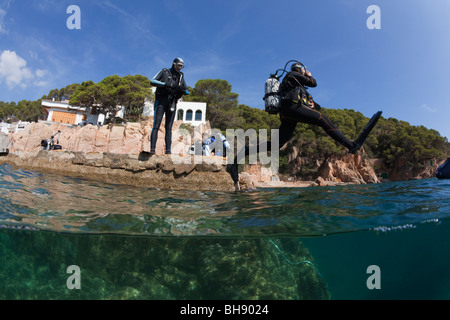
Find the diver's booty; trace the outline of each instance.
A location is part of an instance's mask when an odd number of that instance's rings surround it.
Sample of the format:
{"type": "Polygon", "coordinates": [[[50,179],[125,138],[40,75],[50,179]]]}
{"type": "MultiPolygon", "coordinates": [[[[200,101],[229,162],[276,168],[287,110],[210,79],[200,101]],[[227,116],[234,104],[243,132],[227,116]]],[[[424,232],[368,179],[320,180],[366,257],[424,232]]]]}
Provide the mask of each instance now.
{"type": "Polygon", "coordinates": [[[383,111],[379,111],[372,117],[361,133],[358,137],[353,143],[353,147],[349,152],[353,154],[357,154],[356,153],[361,147],[368,136],[375,126],[381,116],[382,112],[383,111]]]}

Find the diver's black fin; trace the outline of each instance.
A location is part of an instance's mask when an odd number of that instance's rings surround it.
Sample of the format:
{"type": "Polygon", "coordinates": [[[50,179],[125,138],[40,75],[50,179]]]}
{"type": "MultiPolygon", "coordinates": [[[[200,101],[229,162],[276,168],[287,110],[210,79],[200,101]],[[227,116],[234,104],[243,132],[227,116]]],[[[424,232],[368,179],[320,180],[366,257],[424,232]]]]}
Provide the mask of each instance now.
{"type": "Polygon", "coordinates": [[[360,149],[364,142],[375,126],[381,116],[382,112],[383,111],[380,111],[373,115],[373,116],[363,130],[356,140],[354,142],[354,147],[350,152],[350,153],[355,154],[360,149]]]}

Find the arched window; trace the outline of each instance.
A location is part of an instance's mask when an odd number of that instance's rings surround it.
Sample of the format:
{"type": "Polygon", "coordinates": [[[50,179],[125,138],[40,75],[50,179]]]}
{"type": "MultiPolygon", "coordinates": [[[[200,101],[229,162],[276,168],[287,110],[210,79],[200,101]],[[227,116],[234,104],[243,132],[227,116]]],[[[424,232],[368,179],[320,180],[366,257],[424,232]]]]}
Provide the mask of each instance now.
{"type": "Polygon", "coordinates": [[[186,121],[192,121],[193,119],[193,112],[192,110],[188,110],[186,113],[186,121]]]}
{"type": "Polygon", "coordinates": [[[183,120],[184,110],[180,109],[181,110],[178,110],[177,116],[177,120],[183,120]]]}
{"type": "Polygon", "coordinates": [[[195,121],[202,121],[202,112],[201,110],[197,110],[195,114],[195,121]]]}

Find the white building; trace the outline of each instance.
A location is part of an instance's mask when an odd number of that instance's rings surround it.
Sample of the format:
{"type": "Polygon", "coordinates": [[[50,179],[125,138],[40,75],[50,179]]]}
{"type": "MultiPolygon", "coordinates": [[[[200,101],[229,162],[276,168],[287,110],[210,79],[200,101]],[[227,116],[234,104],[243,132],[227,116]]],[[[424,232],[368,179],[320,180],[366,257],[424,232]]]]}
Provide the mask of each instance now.
{"type": "Polygon", "coordinates": [[[183,120],[183,122],[190,124],[193,126],[198,126],[206,123],[206,108],[207,104],[198,102],[190,102],[180,101],[177,106],[177,115],[176,120],[183,120]]]}
{"type": "Polygon", "coordinates": [[[1,122],[0,125],[0,132],[5,134],[9,134],[10,132],[9,127],[11,126],[7,123],[5,123],[1,122]]]}
{"type": "MultiPolygon", "coordinates": [[[[206,112],[207,104],[200,102],[186,102],[181,98],[177,104],[177,115],[175,120],[180,120],[193,126],[198,126],[202,124],[206,124],[206,112]]],[[[143,115],[154,117],[154,103],[148,100],[145,101],[143,115]]],[[[153,92],[156,93],[156,87],[152,87],[153,92]]]]}
{"type": "MultiPolygon", "coordinates": [[[[86,124],[91,124],[96,125],[99,123],[104,125],[105,119],[105,115],[97,112],[95,107],[86,108],[84,107],[76,107],[69,105],[69,101],[60,101],[42,100],[42,106],[47,115],[47,121],[50,122],[63,123],[71,125],[86,124]]],[[[206,123],[206,110],[207,104],[198,102],[187,102],[180,100],[177,105],[177,115],[175,120],[180,120],[193,126],[197,126],[206,123]]],[[[143,116],[154,116],[154,104],[152,101],[146,100],[144,105],[143,116]]],[[[124,117],[124,107],[115,115],[118,117],[124,117]]]]}
{"type": "MultiPolygon", "coordinates": [[[[177,115],[175,120],[181,120],[185,123],[191,124],[193,126],[197,126],[206,123],[206,110],[207,104],[200,102],[187,102],[180,99],[177,105],[177,115]]],[[[148,100],[146,100],[144,107],[143,115],[145,116],[154,117],[154,103],[148,100]]]]}
{"type": "Polygon", "coordinates": [[[25,122],[19,121],[19,122],[11,124],[9,124],[5,122],[0,123],[0,132],[4,133],[5,134],[9,134],[16,133],[25,129],[25,128],[29,123],[30,122],[25,122]]]}
{"type": "Polygon", "coordinates": [[[84,107],[76,107],[69,105],[69,101],[60,101],[42,100],[41,104],[45,111],[47,115],[47,121],[52,122],[69,124],[73,125],[84,124],[91,124],[96,125],[99,123],[103,124],[105,120],[105,115],[97,112],[95,107],[86,108],[84,107]]]}

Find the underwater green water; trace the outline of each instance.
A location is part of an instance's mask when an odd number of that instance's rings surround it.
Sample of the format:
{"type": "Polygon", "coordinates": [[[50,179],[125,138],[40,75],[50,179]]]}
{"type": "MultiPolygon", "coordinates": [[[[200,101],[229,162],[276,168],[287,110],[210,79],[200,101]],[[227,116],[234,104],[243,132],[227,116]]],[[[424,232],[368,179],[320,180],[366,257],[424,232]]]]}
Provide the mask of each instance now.
{"type": "Polygon", "coordinates": [[[140,299],[163,300],[219,300],[380,299],[448,299],[450,284],[450,243],[449,239],[450,181],[433,179],[355,186],[283,189],[267,189],[243,193],[172,191],[105,184],[86,180],[14,169],[7,165],[0,165],[0,299],[140,299]]]}

